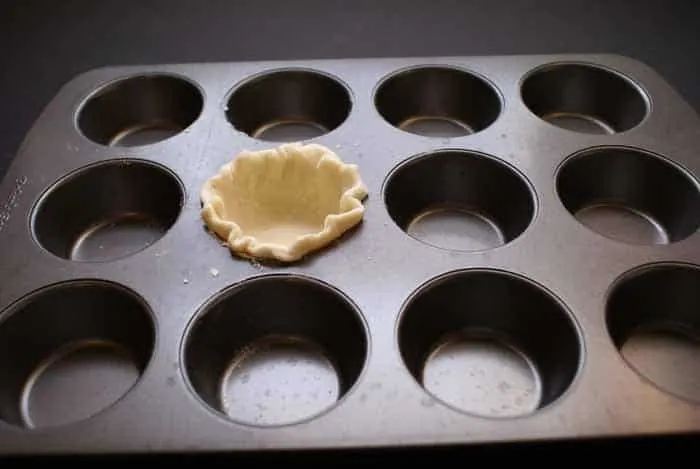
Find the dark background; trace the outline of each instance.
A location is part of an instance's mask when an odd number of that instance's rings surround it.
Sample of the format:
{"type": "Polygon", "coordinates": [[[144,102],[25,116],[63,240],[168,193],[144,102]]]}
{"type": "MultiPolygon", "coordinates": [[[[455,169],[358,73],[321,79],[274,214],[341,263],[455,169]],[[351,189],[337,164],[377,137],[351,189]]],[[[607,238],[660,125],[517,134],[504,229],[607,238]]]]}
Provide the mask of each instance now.
{"type": "Polygon", "coordinates": [[[98,66],[157,63],[398,56],[524,54],[543,53],[621,53],[643,61],[657,70],[699,111],[700,105],[700,2],[634,0],[543,0],[539,1],[379,0],[297,0],[201,1],[153,0],[0,0],[0,177],[3,173],[28,129],[60,86],[77,74],[98,66]]]}
{"type": "MultiPolygon", "coordinates": [[[[399,56],[525,54],[544,53],[620,53],[643,61],[657,70],[696,110],[700,111],[700,2],[565,0],[519,1],[490,0],[484,1],[435,0],[423,1],[318,0],[298,1],[206,1],[110,0],[80,1],[0,0],[0,177],[4,174],[26,133],[43,108],[63,84],[77,74],[98,66],[157,63],[399,56]]],[[[623,441],[615,446],[625,452],[656,452],[695,444],[695,438],[623,441]]],[[[610,442],[552,446],[569,454],[577,449],[611,449],[610,442]]],[[[514,450],[539,456],[551,446],[515,446],[514,450]]],[[[452,450],[429,454],[454,456],[452,450]]],[[[487,454],[493,457],[504,453],[489,450],[487,454]]],[[[381,453],[393,460],[397,453],[381,453]]]]}

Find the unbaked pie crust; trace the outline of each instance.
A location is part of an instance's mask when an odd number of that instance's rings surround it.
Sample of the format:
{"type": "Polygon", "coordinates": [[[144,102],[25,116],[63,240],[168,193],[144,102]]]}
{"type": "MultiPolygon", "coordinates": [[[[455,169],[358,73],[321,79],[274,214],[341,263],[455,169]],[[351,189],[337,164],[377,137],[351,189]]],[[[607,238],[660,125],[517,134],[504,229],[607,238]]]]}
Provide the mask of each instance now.
{"type": "Polygon", "coordinates": [[[317,144],[302,145],[293,143],[262,151],[244,151],[220,169],[218,173],[206,181],[201,191],[202,210],[201,215],[209,229],[225,242],[233,253],[242,257],[258,259],[273,259],[285,262],[297,261],[313,251],[323,248],[362,220],[364,213],[363,199],[367,196],[367,189],[361,179],[357,165],[344,163],[332,150],[317,144]]]}

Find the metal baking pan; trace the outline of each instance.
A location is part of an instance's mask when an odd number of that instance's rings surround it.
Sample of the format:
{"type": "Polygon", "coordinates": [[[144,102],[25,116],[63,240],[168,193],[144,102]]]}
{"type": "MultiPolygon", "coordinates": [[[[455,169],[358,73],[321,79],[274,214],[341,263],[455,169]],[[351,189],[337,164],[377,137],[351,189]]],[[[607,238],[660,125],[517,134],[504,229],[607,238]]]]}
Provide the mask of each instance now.
{"type": "Polygon", "coordinates": [[[700,329],[700,121],[694,110],[652,69],[630,58],[611,55],[540,55],[536,56],[450,57],[153,65],[101,68],[78,76],[63,87],[29,131],[0,188],[0,454],[116,453],[394,447],[693,433],[700,429],[700,349],[697,340],[700,329]],[[236,257],[203,227],[199,195],[203,182],[241,151],[270,148],[289,141],[315,142],[331,148],[347,163],[357,164],[369,192],[364,221],[330,246],[292,264],[253,262],[236,257]]]}

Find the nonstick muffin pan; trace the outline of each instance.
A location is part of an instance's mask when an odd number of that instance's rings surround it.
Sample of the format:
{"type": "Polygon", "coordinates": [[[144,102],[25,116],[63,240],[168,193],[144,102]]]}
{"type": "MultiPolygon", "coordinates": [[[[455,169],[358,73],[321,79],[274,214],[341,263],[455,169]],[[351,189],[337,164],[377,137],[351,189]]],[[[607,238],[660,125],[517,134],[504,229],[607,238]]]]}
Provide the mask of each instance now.
{"type": "Polygon", "coordinates": [[[613,55],[541,55],[533,56],[407,58],[127,66],[92,70],[70,81],[47,106],[26,137],[0,188],[0,454],[168,452],[370,447],[486,443],[696,432],[700,427],[700,190],[700,118],[654,70],[632,59],[613,55]],[[200,195],[204,182],[241,151],[273,148],[284,142],[319,143],[359,169],[368,191],[363,222],[327,247],[290,264],[236,258],[202,223],[200,195]]]}

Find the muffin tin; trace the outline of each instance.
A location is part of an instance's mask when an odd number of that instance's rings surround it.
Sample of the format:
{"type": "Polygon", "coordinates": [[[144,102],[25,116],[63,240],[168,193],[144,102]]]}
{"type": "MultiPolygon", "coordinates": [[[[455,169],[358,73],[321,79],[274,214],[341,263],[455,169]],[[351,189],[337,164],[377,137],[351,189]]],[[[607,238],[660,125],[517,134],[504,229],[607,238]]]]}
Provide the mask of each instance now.
{"type": "Polygon", "coordinates": [[[700,429],[700,379],[698,335],[700,331],[700,119],[655,71],[633,59],[612,55],[535,55],[531,56],[406,58],[156,65],[101,68],[82,74],[64,86],[31,128],[0,188],[0,454],[116,453],[382,447],[534,441],[650,434],[692,433],[700,429]],[[291,140],[326,145],[348,163],[357,164],[368,191],[363,222],[327,248],[294,263],[259,262],[235,257],[203,226],[199,193],[205,181],[241,151],[266,149],[291,140]]]}

